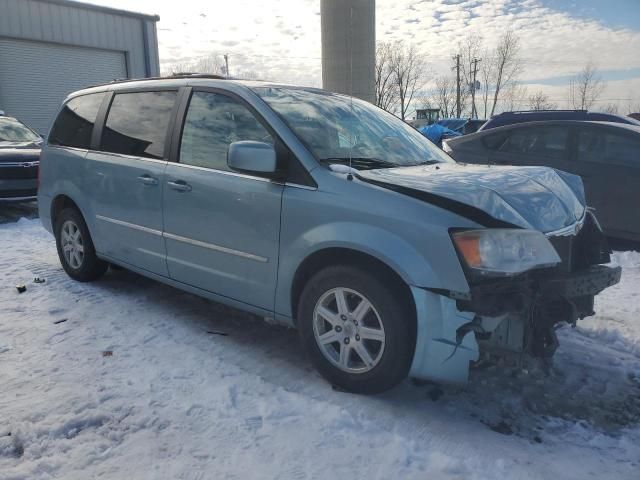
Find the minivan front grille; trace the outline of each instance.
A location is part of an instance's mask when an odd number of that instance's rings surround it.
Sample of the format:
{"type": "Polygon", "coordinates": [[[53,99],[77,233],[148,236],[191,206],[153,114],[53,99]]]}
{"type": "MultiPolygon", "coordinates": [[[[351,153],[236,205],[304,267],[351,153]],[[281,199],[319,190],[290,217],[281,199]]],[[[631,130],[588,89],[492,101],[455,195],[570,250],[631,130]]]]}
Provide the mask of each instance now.
{"type": "Polygon", "coordinates": [[[577,234],[564,236],[555,236],[549,237],[549,240],[556,250],[561,259],[561,263],[556,267],[559,271],[568,273],[581,270],[595,264],[601,264],[610,262],[610,249],[605,236],[597,225],[596,221],[591,212],[587,212],[585,220],[581,228],[577,234]]]}

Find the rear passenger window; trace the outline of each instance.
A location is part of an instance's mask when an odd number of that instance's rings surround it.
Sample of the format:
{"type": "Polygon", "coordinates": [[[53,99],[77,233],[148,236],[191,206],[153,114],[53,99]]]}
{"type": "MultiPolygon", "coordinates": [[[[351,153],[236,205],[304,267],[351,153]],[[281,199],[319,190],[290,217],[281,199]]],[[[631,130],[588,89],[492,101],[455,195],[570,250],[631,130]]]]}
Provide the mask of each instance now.
{"type": "Polygon", "coordinates": [[[551,126],[547,127],[535,127],[514,129],[507,140],[500,146],[499,151],[504,152],[561,159],[566,156],[568,137],[568,128],[560,126],[551,126]]]}
{"type": "Polygon", "coordinates": [[[227,163],[227,154],[230,143],[240,141],[249,140],[274,143],[273,138],[252,113],[242,104],[234,99],[217,93],[199,92],[194,92],[191,98],[183,130],[180,151],[180,163],[221,170],[229,170],[227,163]]]}
{"type": "Polygon", "coordinates": [[[163,159],[165,140],[172,110],[178,93],[174,91],[153,91],[115,94],[103,130],[100,149],[103,151],[155,159],[163,159]]]}
{"type": "Polygon", "coordinates": [[[73,98],[65,104],[54,123],[48,138],[48,144],[86,149],[90,149],[91,138],[98,111],[104,97],[105,92],[93,94],[85,95],[73,98]]]}

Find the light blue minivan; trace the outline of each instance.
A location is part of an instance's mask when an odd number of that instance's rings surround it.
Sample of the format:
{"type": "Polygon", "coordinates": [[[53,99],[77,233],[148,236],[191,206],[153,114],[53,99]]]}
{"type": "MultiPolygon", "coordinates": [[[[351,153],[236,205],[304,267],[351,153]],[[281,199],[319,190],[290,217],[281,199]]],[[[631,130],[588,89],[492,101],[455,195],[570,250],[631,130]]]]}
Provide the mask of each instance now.
{"type": "Polygon", "coordinates": [[[75,92],[66,99],[43,148],[40,167],[39,211],[44,227],[54,234],[62,267],[79,282],[98,279],[113,263],[175,287],[264,316],[298,329],[304,347],[320,373],[336,386],[352,392],[374,393],[389,389],[408,376],[446,382],[466,382],[471,362],[507,352],[550,358],[557,345],[554,326],[592,315],[594,295],[620,280],[620,267],[609,266],[609,250],[596,218],[587,207],[580,178],[551,168],[486,166],[457,164],[406,123],[366,102],[321,90],[266,83],[224,79],[203,75],[184,76],[112,83],[75,92]]]}

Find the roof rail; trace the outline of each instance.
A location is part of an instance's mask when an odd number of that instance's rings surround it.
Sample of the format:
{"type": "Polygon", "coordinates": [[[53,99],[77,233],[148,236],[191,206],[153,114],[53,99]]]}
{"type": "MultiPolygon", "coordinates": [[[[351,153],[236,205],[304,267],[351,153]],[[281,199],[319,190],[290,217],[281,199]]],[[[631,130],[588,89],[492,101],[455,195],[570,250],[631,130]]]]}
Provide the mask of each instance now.
{"type": "Polygon", "coordinates": [[[552,111],[553,112],[558,112],[587,113],[588,111],[584,109],[550,109],[546,110],[518,110],[501,112],[499,115],[505,114],[520,113],[529,113],[548,112],[552,111]]]}
{"type": "Polygon", "coordinates": [[[168,77],[162,77],[165,78],[199,78],[220,79],[231,79],[231,77],[221,75],[217,74],[202,73],[194,72],[178,72],[173,74],[168,77]]]}
{"type": "Polygon", "coordinates": [[[217,79],[221,80],[234,79],[234,77],[228,77],[216,74],[200,73],[181,72],[170,75],[154,77],[132,78],[114,79],[111,81],[99,84],[91,85],[84,88],[89,88],[117,84],[135,82],[158,80],[183,79],[193,78],[198,79],[198,78],[209,79],[217,79]]]}

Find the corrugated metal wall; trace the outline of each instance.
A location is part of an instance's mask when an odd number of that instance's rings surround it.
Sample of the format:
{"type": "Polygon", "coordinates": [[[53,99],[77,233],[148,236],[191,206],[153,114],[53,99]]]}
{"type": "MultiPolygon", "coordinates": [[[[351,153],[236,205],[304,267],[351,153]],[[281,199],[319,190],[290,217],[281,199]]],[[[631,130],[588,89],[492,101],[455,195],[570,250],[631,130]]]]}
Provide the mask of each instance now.
{"type": "Polygon", "coordinates": [[[10,37],[121,51],[127,52],[128,63],[127,68],[131,77],[155,76],[159,74],[158,56],[155,23],[151,18],[125,16],[69,4],[36,0],[0,0],[0,37],[10,37]],[[143,42],[144,37],[143,28],[144,23],[152,34],[147,36],[149,40],[146,47],[143,42]],[[144,57],[148,49],[150,72],[145,71],[146,62],[144,57]]]}
{"type": "Polygon", "coordinates": [[[124,52],[31,41],[0,38],[0,106],[7,114],[16,116],[40,133],[46,134],[62,101],[70,92],[112,79],[126,77],[126,62],[124,52]],[[63,68],[46,68],[46,71],[41,67],[52,64],[63,66],[63,68]]]}
{"type": "Polygon", "coordinates": [[[159,65],[157,45],[156,17],[116,11],[65,0],[0,0],[0,109],[18,117],[42,133],[46,133],[53,115],[66,95],[71,92],[92,84],[100,83],[123,77],[140,78],[159,75],[159,65]]]}

